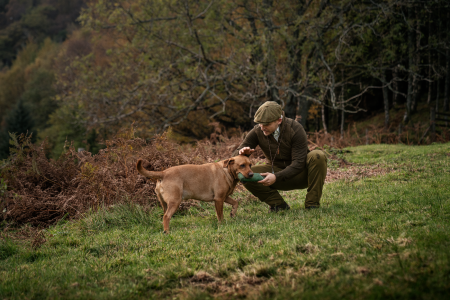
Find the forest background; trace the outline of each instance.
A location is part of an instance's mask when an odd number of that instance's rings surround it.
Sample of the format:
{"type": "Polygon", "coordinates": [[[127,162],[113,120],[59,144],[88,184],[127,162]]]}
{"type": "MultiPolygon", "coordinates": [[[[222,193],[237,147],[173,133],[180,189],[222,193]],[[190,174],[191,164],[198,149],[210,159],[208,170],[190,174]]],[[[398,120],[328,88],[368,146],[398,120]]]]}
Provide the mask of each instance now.
{"type": "MultiPolygon", "coordinates": [[[[237,299],[287,299],[416,298],[447,299],[450,291],[450,238],[449,143],[433,144],[450,140],[445,118],[434,128],[429,116],[449,110],[450,64],[449,46],[450,6],[449,0],[385,0],[211,1],[131,0],[0,0],[0,294],[8,299],[53,298],[237,299]],[[293,209],[273,215],[239,183],[233,196],[240,204],[238,216],[221,224],[216,221],[214,203],[184,200],[171,223],[173,230],[169,236],[161,233],[161,212],[154,190],[156,182],[145,178],[136,171],[136,161],[142,158],[146,169],[160,171],[176,165],[210,163],[229,158],[253,124],[253,115],[260,104],[269,99],[281,103],[287,116],[301,121],[309,136],[309,148],[321,148],[328,156],[327,178],[320,209],[304,211],[305,189],[281,193],[293,209]],[[343,148],[347,146],[384,143],[398,145],[372,145],[343,148]]],[[[250,157],[253,164],[264,163],[261,149],[250,157]]]]}
{"type": "Polygon", "coordinates": [[[260,104],[268,100],[276,101],[283,105],[287,117],[296,118],[310,132],[342,136],[358,121],[384,111],[383,135],[378,138],[379,142],[399,142],[389,137],[407,128],[419,130],[410,122],[416,113],[449,110],[450,62],[449,44],[450,4],[444,0],[422,1],[414,0],[358,1],[354,0],[254,1],[164,1],[130,0],[125,1],[81,0],[0,0],[0,159],[9,155],[9,132],[33,133],[33,142],[46,140],[49,155],[58,158],[67,140],[95,154],[103,146],[99,143],[134,122],[137,137],[150,139],[170,128],[180,143],[211,137],[218,132],[231,136],[253,128],[252,117],[260,104]]]}

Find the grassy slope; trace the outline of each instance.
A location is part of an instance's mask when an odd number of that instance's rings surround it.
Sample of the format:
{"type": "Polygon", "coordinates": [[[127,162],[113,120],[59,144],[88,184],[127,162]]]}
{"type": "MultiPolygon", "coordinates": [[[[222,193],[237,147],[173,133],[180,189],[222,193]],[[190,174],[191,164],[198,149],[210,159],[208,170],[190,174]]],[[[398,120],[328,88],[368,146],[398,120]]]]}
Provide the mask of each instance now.
{"type": "Polygon", "coordinates": [[[305,191],[284,192],[284,196],[293,209],[285,213],[268,214],[266,205],[256,201],[246,193],[235,194],[235,198],[241,198],[238,217],[232,220],[228,217],[223,225],[217,225],[213,205],[206,203],[172,219],[170,236],[162,234],[161,209],[157,207],[148,214],[131,205],[117,206],[111,211],[87,215],[83,220],[58,225],[47,230],[47,243],[37,250],[32,249],[29,242],[0,240],[0,298],[17,299],[26,297],[31,299],[54,298],[150,298],[172,297],[202,299],[210,297],[229,298],[245,297],[267,299],[303,298],[307,299],[374,298],[447,298],[450,292],[450,144],[417,147],[373,145],[354,148],[346,157],[351,162],[365,164],[380,164],[394,171],[385,176],[330,183],[325,186],[322,209],[307,212],[303,208],[305,191]]]}

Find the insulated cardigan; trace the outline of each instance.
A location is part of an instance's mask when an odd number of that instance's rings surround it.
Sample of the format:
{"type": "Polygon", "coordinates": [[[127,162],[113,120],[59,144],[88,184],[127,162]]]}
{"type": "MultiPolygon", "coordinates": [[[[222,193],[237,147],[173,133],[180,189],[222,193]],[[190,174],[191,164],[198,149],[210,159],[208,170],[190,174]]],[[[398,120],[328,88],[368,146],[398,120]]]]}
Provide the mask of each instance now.
{"type": "Polygon", "coordinates": [[[272,164],[270,154],[271,151],[275,166],[284,170],[275,173],[277,181],[284,181],[302,172],[306,167],[306,158],[309,151],[308,146],[306,133],[302,125],[293,119],[287,118],[283,118],[280,128],[279,142],[280,142],[279,154],[276,154],[278,146],[278,142],[273,135],[265,136],[258,124],[248,133],[244,140],[234,152],[232,156],[236,156],[239,154],[239,150],[245,147],[250,147],[250,149],[254,149],[259,145],[266,157],[270,165],[272,164]]]}

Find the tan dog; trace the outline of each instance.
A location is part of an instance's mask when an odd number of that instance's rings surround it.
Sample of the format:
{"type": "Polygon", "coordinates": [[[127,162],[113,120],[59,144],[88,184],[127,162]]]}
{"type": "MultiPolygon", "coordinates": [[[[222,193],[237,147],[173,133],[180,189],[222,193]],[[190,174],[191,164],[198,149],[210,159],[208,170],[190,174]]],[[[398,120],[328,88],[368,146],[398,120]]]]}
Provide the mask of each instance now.
{"type": "Polygon", "coordinates": [[[184,165],[176,166],[160,172],[154,171],[149,171],[143,168],[141,159],[137,163],[137,169],[140,174],[149,178],[158,179],[155,190],[159,201],[164,210],[163,222],[164,232],[169,233],[169,223],[171,218],[181,203],[183,199],[192,199],[211,202],[215,200],[215,205],[217,216],[219,222],[223,220],[223,203],[225,202],[232,205],[231,217],[235,216],[238,206],[238,202],[229,197],[233,192],[238,181],[238,174],[241,173],[247,178],[253,177],[250,160],[245,156],[240,155],[229,159],[215,163],[211,163],[200,165],[184,165]]]}

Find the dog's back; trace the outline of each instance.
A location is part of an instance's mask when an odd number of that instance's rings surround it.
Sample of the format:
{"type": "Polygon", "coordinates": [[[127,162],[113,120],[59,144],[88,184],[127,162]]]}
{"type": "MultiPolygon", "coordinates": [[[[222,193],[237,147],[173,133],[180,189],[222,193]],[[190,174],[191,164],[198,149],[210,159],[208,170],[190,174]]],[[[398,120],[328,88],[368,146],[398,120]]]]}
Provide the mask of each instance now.
{"type": "Polygon", "coordinates": [[[154,179],[159,179],[161,182],[159,192],[163,195],[170,191],[174,192],[181,189],[179,192],[182,199],[192,199],[204,201],[212,201],[214,198],[214,190],[219,190],[230,189],[227,184],[223,185],[224,181],[224,173],[221,167],[218,163],[211,163],[200,165],[185,165],[175,166],[159,172],[145,170],[142,166],[141,160],[139,160],[137,164],[138,172],[142,175],[154,179]]]}

